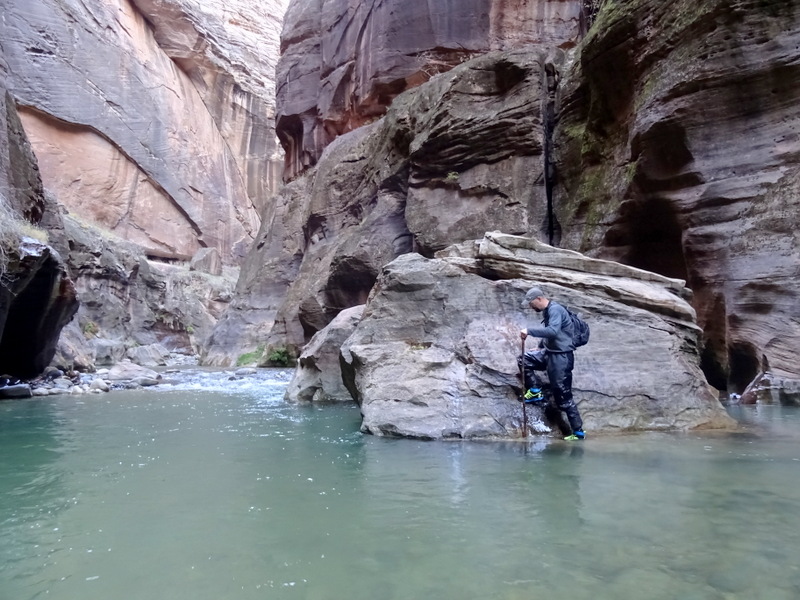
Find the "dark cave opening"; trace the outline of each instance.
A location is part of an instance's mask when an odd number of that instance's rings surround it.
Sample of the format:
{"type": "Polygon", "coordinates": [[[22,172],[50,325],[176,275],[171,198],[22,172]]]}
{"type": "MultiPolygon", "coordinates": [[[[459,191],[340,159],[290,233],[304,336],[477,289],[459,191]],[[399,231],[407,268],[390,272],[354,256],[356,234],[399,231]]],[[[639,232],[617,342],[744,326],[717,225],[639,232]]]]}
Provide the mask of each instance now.
{"type": "Polygon", "coordinates": [[[669,277],[688,280],[688,273],[683,250],[682,238],[683,228],[678,219],[675,209],[669,200],[658,198],[652,198],[645,201],[630,202],[622,208],[622,221],[610,229],[605,239],[608,246],[627,246],[621,262],[669,277]]]}
{"type": "Polygon", "coordinates": [[[745,389],[755,378],[761,370],[761,365],[755,349],[750,343],[734,343],[729,346],[728,353],[730,369],[728,379],[728,390],[737,394],[741,394],[745,389]]]}
{"type": "Polygon", "coordinates": [[[713,348],[710,344],[706,343],[700,357],[700,367],[705,376],[708,383],[716,389],[722,391],[727,391],[728,388],[727,375],[723,366],[717,358],[713,348]]]}
{"type": "Polygon", "coordinates": [[[724,293],[711,293],[706,289],[694,296],[698,306],[698,322],[703,328],[703,344],[700,359],[700,367],[709,383],[719,391],[728,391],[728,385],[729,362],[727,336],[727,307],[724,293]]]}
{"type": "Polygon", "coordinates": [[[33,277],[10,303],[7,317],[0,342],[0,372],[22,379],[28,379],[38,376],[44,369],[52,357],[47,348],[47,332],[41,331],[43,324],[42,317],[48,313],[48,306],[51,301],[51,294],[59,274],[58,270],[46,266],[37,270],[33,277]]]}
{"type": "Polygon", "coordinates": [[[305,128],[301,117],[297,115],[280,116],[276,122],[276,134],[285,153],[283,180],[289,181],[307,167],[312,165],[308,151],[303,149],[304,143],[305,128]]]}
{"type": "Polygon", "coordinates": [[[316,298],[309,298],[301,304],[298,316],[301,324],[306,342],[317,332],[329,324],[342,310],[366,303],[369,294],[377,279],[378,272],[368,263],[358,258],[353,257],[335,258],[330,269],[330,274],[323,290],[324,305],[320,305],[316,298]]]}
{"type": "Polygon", "coordinates": [[[335,260],[331,267],[331,273],[325,288],[325,294],[329,312],[334,312],[333,316],[342,310],[365,303],[370,292],[377,278],[377,271],[369,264],[364,261],[354,257],[348,257],[340,260],[335,260]]]}

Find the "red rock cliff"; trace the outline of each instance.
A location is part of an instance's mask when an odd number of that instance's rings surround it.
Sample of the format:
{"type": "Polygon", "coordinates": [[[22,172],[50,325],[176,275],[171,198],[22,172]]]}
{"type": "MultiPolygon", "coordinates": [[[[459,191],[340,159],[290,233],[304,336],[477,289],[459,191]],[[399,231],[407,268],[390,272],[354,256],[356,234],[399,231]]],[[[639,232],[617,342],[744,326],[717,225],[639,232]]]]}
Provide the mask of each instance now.
{"type": "Polygon", "coordinates": [[[344,0],[295,0],[289,5],[281,38],[282,55],[277,72],[277,131],[286,153],[285,179],[291,178],[317,162],[324,148],[339,135],[379,118],[398,94],[474,56],[492,50],[508,50],[531,44],[565,48],[574,46],[580,37],[583,0],[452,0],[437,2],[409,2],[405,0],[365,0],[357,3],[344,0]]]}
{"type": "Polygon", "coordinates": [[[225,262],[234,262],[244,254],[259,225],[258,211],[276,186],[274,174],[279,160],[272,123],[273,71],[283,0],[262,3],[183,0],[93,0],[79,3],[56,0],[32,0],[4,5],[0,34],[8,67],[8,85],[36,154],[45,186],[72,212],[146,248],[149,255],[186,260],[202,247],[217,248],[225,262]]]}

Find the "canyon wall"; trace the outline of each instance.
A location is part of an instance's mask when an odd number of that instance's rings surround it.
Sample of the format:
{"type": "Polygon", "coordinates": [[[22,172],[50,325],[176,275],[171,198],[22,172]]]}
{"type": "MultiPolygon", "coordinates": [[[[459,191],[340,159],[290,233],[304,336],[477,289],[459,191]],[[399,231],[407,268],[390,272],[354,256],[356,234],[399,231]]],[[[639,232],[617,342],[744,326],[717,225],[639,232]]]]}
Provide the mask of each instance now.
{"type": "Polygon", "coordinates": [[[398,94],[477,55],[494,50],[509,50],[533,44],[556,48],[569,48],[578,43],[583,25],[583,0],[465,0],[423,3],[400,0],[364,0],[357,2],[342,0],[295,0],[289,4],[281,38],[281,55],[277,75],[277,131],[287,155],[285,177],[291,178],[316,163],[325,147],[338,136],[379,118],[398,94]]]}
{"type": "Polygon", "coordinates": [[[266,2],[174,0],[36,0],[4,3],[0,34],[3,134],[0,150],[0,194],[15,220],[4,256],[5,279],[0,308],[0,323],[14,322],[3,331],[0,360],[6,371],[33,376],[52,358],[59,367],[88,369],[129,357],[139,361],[163,358],[165,352],[196,353],[231,297],[236,264],[245,255],[279,177],[283,156],[274,133],[274,73],[284,0],[266,2]],[[16,246],[16,238],[33,223],[47,230],[34,232],[50,244],[16,246]],[[164,264],[193,258],[191,265],[164,264]],[[39,335],[39,323],[46,324],[47,336],[39,335]],[[47,283],[62,287],[60,297],[47,283]]]}
{"type": "Polygon", "coordinates": [[[164,365],[168,360],[176,362],[191,362],[230,300],[236,277],[209,273],[182,265],[149,260],[138,245],[122,240],[65,215],[63,219],[64,237],[69,241],[62,253],[81,303],[73,319],[62,332],[54,362],[59,368],[92,371],[95,367],[111,365],[125,359],[149,366],[164,365]]]}
{"type": "Polygon", "coordinates": [[[274,78],[272,74],[282,3],[210,2],[141,0],[133,3],[128,0],[33,0],[4,7],[0,33],[8,66],[8,85],[39,162],[44,186],[71,212],[145,248],[149,256],[186,260],[202,247],[216,248],[226,263],[236,262],[244,255],[259,225],[258,210],[276,187],[275,174],[279,159],[272,122],[274,78]]]}
{"type": "MultiPolygon", "coordinates": [[[[705,375],[720,391],[787,400],[796,394],[800,373],[792,355],[800,343],[797,234],[792,224],[798,218],[798,67],[796,59],[800,25],[797,3],[632,0],[595,3],[529,2],[519,6],[467,0],[448,4],[443,12],[391,2],[316,2],[291,3],[283,34],[278,89],[278,133],[286,150],[286,177],[294,180],[270,211],[251,255],[252,265],[281,263],[279,270],[244,269],[235,314],[218,332],[260,329],[248,342],[295,351],[342,309],[362,303],[387,258],[414,250],[428,257],[448,244],[476,237],[478,228],[518,233],[687,281],[702,330],[702,364],[705,375]],[[507,48],[526,47],[529,58],[514,58],[507,48]]],[[[224,360],[225,342],[215,360],[224,360]]]]}
{"type": "Polygon", "coordinates": [[[585,20],[580,0],[540,0],[529,2],[475,0],[437,4],[316,0],[290,3],[285,19],[277,81],[277,131],[286,152],[285,177],[291,181],[262,213],[262,227],[243,266],[234,300],[216,328],[202,360],[209,364],[230,365],[238,355],[260,349],[266,358],[272,349],[287,350],[292,356],[342,309],[364,302],[384,263],[413,249],[428,255],[454,242],[470,239],[496,228],[515,233],[547,232],[543,150],[544,116],[553,107],[554,63],[564,60],[564,50],[576,46],[585,20]]]}
{"type": "Polygon", "coordinates": [[[800,345],[800,235],[795,225],[800,215],[800,68],[797,58],[800,41],[800,6],[797,2],[650,0],[607,3],[583,44],[578,59],[563,76],[555,140],[559,180],[554,199],[563,245],[685,280],[694,292],[694,303],[704,335],[703,370],[717,388],[741,394],[753,380],[764,379],[749,390],[745,401],[797,394],[800,366],[795,356],[800,345]]]}
{"type": "Polygon", "coordinates": [[[4,376],[2,386],[8,381],[7,377],[22,378],[38,375],[53,359],[61,330],[78,309],[75,287],[59,254],[50,247],[29,235],[45,236],[42,231],[36,231],[31,224],[41,222],[48,205],[34,155],[17,113],[14,101],[6,88],[8,73],[6,61],[0,51],[0,375],[4,376]]]}
{"type": "Polygon", "coordinates": [[[397,97],[384,118],[338,137],[325,149],[317,165],[284,187],[262,218],[262,228],[242,269],[234,301],[215,329],[203,359],[208,364],[229,365],[241,354],[260,347],[267,352],[280,348],[295,356],[312,335],[327,325],[343,309],[364,303],[384,265],[402,254],[414,251],[430,256],[453,243],[473,239],[497,228],[511,233],[547,236],[547,212],[543,152],[543,115],[550,101],[546,72],[560,56],[550,57],[545,49],[533,47],[526,50],[489,53],[464,63],[397,97]]]}

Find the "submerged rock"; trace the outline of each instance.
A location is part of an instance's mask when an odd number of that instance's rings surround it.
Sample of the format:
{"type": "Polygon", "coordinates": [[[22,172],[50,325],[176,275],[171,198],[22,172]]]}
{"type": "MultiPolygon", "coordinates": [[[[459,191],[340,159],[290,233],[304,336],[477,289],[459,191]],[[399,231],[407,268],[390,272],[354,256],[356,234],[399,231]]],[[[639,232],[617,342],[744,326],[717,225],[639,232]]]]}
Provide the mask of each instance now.
{"type": "MultiPolygon", "coordinates": [[[[538,283],[552,298],[583,314],[593,331],[590,343],[577,351],[574,378],[575,397],[589,431],[663,430],[731,426],[733,422],[726,414],[699,368],[698,329],[681,281],[548,246],[527,238],[488,233],[484,240],[454,248],[431,260],[416,254],[403,255],[385,267],[364,310],[364,316],[342,349],[344,376],[361,407],[364,432],[431,439],[450,438],[520,437],[522,410],[517,400],[520,388],[516,358],[520,352],[519,330],[537,316],[522,311],[520,304],[532,280],[538,283]]],[[[532,430],[549,431],[538,408],[529,409],[532,430]]]]}
{"type": "Polygon", "coordinates": [[[145,380],[153,380],[157,381],[161,377],[159,373],[151,369],[137,365],[129,361],[122,361],[109,369],[105,377],[108,381],[145,380]]]}

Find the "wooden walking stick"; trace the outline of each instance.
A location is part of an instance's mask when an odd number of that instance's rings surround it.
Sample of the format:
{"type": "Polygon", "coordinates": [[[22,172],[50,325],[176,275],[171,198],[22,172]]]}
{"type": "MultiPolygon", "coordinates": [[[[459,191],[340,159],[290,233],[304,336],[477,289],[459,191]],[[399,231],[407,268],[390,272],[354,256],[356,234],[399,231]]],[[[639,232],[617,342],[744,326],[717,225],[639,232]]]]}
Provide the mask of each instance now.
{"type": "Polygon", "coordinates": [[[524,365],[525,345],[525,341],[524,337],[521,341],[521,347],[520,364],[519,366],[522,388],[520,399],[522,404],[523,416],[523,438],[528,438],[528,424],[526,407],[525,396],[525,382],[524,365]]]}

